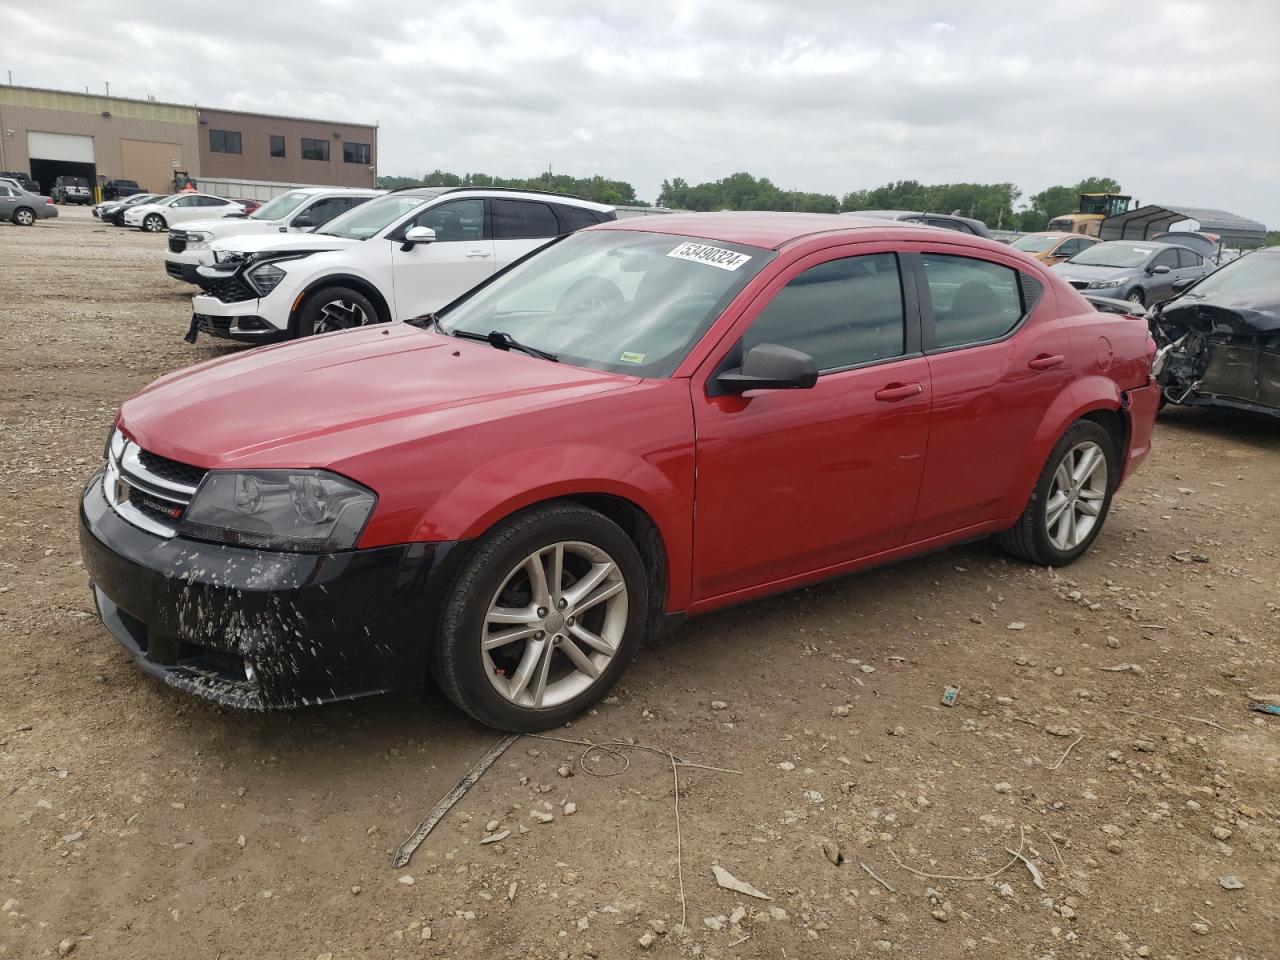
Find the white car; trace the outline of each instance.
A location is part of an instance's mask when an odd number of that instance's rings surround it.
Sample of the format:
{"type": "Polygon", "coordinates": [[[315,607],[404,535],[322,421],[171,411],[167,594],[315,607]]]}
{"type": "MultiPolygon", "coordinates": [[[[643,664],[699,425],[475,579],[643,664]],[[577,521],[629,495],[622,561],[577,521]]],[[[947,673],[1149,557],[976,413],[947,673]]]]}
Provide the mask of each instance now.
{"type": "Polygon", "coordinates": [[[200,285],[197,267],[214,264],[211,241],[253,234],[297,233],[321,227],[337,216],[385,192],[371,189],[315,187],[297,189],[281,195],[262,205],[245,219],[227,218],[187,222],[182,228],[170,227],[165,264],[166,272],[173,278],[200,285]]]}
{"type": "Polygon", "coordinates": [[[247,342],[313,334],[420,316],[444,306],[507,265],[558,236],[617,217],[612,207],[558,194],[491,188],[424,187],[401,190],[372,200],[308,234],[235,237],[212,243],[215,265],[197,268],[207,291],[194,297],[190,340],[200,331],[247,342]]]}
{"type": "Polygon", "coordinates": [[[231,216],[243,216],[245,207],[232,201],[215,196],[192,192],[185,192],[172,195],[150,203],[138,204],[129,208],[124,215],[125,226],[136,227],[148,232],[160,232],[174,225],[195,220],[213,219],[231,216]]]}

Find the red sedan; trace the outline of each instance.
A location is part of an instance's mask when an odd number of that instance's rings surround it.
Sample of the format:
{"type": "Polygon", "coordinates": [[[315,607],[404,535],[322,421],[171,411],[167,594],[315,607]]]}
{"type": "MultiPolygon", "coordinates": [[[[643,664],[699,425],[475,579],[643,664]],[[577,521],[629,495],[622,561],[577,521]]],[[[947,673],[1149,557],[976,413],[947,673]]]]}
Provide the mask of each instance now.
{"type": "Polygon", "coordinates": [[[164,377],[122,405],[105,458],[82,498],[82,548],[103,622],[145,670],[182,689],[230,705],[265,709],[422,688],[429,672],[467,713],[504,730],[532,730],[562,723],[605,695],[646,635],[675,620],[988,535],[1030,563],[1057,565],[1072,562],[1098,537],[1116,488],[1147,454],[1159,395],[1149,376],[1154,348],[1142,317],[1101,312],[1040,263],[994,242],[918,226],[845,216],[716,213],[628,219],[553,240],[428,319],[343,332],[207,363],[164,377]]]}

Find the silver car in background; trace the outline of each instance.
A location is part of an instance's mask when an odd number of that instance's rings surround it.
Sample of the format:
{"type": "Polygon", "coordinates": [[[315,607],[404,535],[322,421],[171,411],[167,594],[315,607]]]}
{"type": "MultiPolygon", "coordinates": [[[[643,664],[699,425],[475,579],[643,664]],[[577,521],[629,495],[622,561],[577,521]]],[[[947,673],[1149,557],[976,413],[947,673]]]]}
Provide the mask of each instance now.
{"type": "Polygon", "coordinates": [[[0,218],[21,226],[31,226],[38,219],[51,219],[58,217],[58,210],[50,198],[24,190],[13,181],[5,180],[0,183],[0,218]]]}

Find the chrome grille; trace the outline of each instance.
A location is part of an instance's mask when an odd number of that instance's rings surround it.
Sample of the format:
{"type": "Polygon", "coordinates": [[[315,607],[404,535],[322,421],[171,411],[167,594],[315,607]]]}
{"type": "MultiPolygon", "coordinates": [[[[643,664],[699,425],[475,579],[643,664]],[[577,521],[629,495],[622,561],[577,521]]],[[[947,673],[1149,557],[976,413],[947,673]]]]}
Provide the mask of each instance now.
{"type": "Polygon", "coordinates": [[[206,472],[202,469],[174,461],[143,450],[117,429],[110,439],[106,468],[103,477],[103,490],[107,500],[122,518],[144,530],[163,537],[172,537],[206,472]]]}

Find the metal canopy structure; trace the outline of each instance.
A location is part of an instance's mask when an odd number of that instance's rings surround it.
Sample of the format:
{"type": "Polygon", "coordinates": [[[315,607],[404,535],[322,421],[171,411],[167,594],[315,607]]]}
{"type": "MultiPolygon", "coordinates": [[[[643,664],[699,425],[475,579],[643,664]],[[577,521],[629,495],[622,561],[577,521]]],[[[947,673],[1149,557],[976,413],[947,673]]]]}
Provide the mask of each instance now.
{"type": "Polygon", "coordinates": [[[1247,247],[1263,246],[1267,230],[1264,224],[1223,210],[1175,205],[1157,205],[1144,206],[1104,219],[1100,227],[1100,240],[1149,239],[1154,235],[1169,229],[1172,224],[1190,220],[1197,224],[1193,229],[1219,235],[1224,245],[1247,247]]]}

